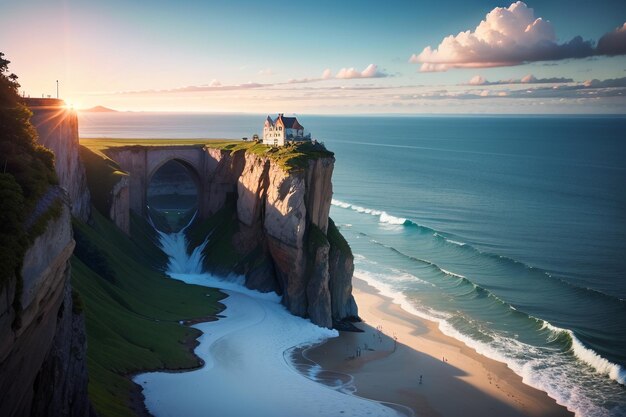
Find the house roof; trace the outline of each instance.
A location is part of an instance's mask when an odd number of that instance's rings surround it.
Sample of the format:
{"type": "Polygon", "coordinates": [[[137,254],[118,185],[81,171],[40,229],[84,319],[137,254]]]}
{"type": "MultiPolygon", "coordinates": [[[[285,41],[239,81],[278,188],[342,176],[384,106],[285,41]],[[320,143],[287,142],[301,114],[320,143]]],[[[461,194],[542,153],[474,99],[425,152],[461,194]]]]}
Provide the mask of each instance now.
{"type": "Polygon", "coordinates": [[[280,120],[285,128],[292,129],[304,129],[304,128],[298,121],[296,117],[285,117],[282,113],[278,115],[278,116],[273,122],[273,124],[276,124],[280,120]]]}

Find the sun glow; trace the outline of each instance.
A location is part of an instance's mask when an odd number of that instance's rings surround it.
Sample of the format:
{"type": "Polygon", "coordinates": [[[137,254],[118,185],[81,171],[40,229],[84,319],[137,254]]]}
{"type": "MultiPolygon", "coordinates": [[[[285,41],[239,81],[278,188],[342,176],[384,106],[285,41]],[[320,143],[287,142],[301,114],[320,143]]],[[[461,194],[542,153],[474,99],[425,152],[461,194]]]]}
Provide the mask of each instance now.
{"type": "Polygon", "coordinates": [[[77,102],[77,101],[69,99],[64,99],[65,103],[64,108],[68,110],[74,110],[80,108],[80,103],[77,102]]]}

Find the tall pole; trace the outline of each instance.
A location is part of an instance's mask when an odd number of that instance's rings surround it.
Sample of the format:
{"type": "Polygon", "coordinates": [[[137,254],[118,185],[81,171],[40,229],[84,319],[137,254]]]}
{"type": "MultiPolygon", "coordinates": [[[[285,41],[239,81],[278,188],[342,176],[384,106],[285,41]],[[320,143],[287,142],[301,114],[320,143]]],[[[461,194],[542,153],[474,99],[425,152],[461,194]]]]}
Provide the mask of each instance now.
{"type": "Polygon", "coordinates": [[[55,98],[59,99],[59,82],[60,81],[56,80],[56,94],[57,92],[56,96],[58,96],[55,98]]]}

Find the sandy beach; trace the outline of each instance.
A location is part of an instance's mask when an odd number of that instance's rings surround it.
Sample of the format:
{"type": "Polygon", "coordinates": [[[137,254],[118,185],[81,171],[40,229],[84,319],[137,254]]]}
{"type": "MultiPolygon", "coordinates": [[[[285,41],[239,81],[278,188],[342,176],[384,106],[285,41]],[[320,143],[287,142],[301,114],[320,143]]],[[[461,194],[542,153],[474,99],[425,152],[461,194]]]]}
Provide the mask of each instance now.
{"type": "Polygon", "coordinates": [[[321,365],[325,369],[352,375],[357,395],[374,400],[407,406],[418,416],[525,416],[574,416],[564,407],[559,405],[545,393],[524,384],[521,378],[505,365],[479,354],[459,341],[443,334],[438,328],[436,323],[422,319],[410,314],[362,280],[355,277],[353,281],[355,296],[363,322],[356,325],[365,332],[341,332],[340,337],[331,339],[304,352],[306,357],[321,365]]]}

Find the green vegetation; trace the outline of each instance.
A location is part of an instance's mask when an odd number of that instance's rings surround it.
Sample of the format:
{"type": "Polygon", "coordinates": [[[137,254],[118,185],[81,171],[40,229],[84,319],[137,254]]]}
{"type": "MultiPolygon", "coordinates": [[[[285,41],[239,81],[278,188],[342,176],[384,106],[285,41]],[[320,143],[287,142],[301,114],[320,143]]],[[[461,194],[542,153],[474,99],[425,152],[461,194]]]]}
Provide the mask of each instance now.
{"type": "Polygon", "coordinates": [[[88,347],[89,394],[99,416],[132,416],[130,401],[133,384],[126,376],[144,370],[193,368],[199,366],[198,359],[190,352],[195,339],[200,335],[199,331],[180,324],[181,320],[211,317],[221,311],[223,294],[216,290],[183,283],[167,277],[157,270],[165,265],[165,255],[156,245],[153,229],[136,215],[131,220],[132,240],[125,235],[95,210],[92,227],[75,220],[74,227],[78,247],[72,260],[72,285],[81,296],[75,296],[75,308],[85,309],[88,347]]]}
{"type": "Polygon", "coordinates": [[[350,246],[345,238],[340,232],[333,220],[330,217],[328,226],[327,235],[328,240],[332,247],[338,248],[340,252],[344,254],[345,256],[352,257],[352,252],[350,246]]]}
{"type": "Polygon", "coordinates": [[[311,250],[315,250],[320,247],[328,243],[327,237],[318,226],[311,222],[309,223],[307,228],[308,236],[308,246],[311,250]]]}
{"type": "Polygon", "coordinates": [[[73,226],[77,244],[72,261],[72,285],[77,293],[73,294],[74,308],[85,312],[88,347],[87,358],[90,398],[100,416],[134,416],[130,400],[136,386],[127,378],[131,374],[149,370],[193,368],[199,366],[198,358],[193,355],[192,350],[200,331],[180,324],[180,320],[211,319],[224,308],[218,301],[225,296],[217,290],[183,283],[167,277],[161,271],[167,266],[167,257],[157,245],[158,233],[140,216],[131,215],[131,239],[100,213],[109,213],[111,188],[124,175],[116,164],[104,155],[82,146],[81,153],[87,169],[87,180],[96,209],[92,211],[92,223],[88,225],[75,220],[73,226]]]}
{"type": "Polygon", "coordinates": [[[233,245],[233,237],[238,230],[239,225],[236,216],[236,202],[234,198],[230,198],[227,202],[224,207],[215,214],[203,222],[197,222],[190,227],[187,232],[187,237],[189,240],[189,251],[198,246],[209,236],[209,241],[204,251],[204,266],[209,270],[225,275],[232,272],[238,273],[242,271],[242,257],[233,245]]]}
{"type": "MultiPolygon", "coordinates": [[[[43,232],[48,221],[61,213],[61,201],[56,201],[33,218],[37,203],[50,186],[57,183],[54,167],[54,157],[51,151],[37,143],[37,133],[29,121],[32,114],[24,104],[18,93],[19,86],[16,74],[8,74],[9,61],[4,58],[4,54],[0,52],[0,289],[13,277],[17,278],[16,287],[19,294],[22,285],[20,273],[24,255],[29,245],[39,234],[43,232]],[[26,227],[26,222],[30,222],[30,227],[26,227]]],[[[20,297],[16,296],[15,310],[19,312],[21,308],[18,301],[20,297]]],[[[13,325],[19,327],[19,313],[13,325]]]]}
{"type": "Polygon", "coordinates": [[[85,167],[88,186],[91,192],[92,203],[100,213],[108,217],[112,202],[112,188],[124,177],[128,175],[120,169],[118,164],[99,151],[89,147],[84,146],[80,146],[80,157],[83,162],[85,167]]]}
{"type": "Polygon", "coordinates": [[[308,255],[306,258],[307,262],[306,266],[307,274],[310,278],[315,273],[317,265],[317,250],[321,247],[328,245],[327,237],[319,227],[311,222],[307,226],[306,246],[308,255]]]}
{"type": "Polygon", "coordinates": [[[286,171],[300,170],[305,168],[310,160],[326,157],[331,157],[335,155],[319,143],[305,142],[300,142],[277,148],[253,141],[230,140],[220,139],[109,139],[105,138],[99,139],[81,138],[81,144],[94,152],[102,154],[104,150],[113,147],[128,146],[163,146],[182,145],[215,148],[232,152],[243,151],[270,158],[286,171]]]}
{"type": "Polygon", "coordinates": [[[12,175],[8,174],[0,174],[0,288],[5,284],[10,277],[17,275],[22,263],[24,254],[28,245],[28,240],[23,225],[25,220],[24,205],[24,198],[22,190],[20,186],[12,175]]]}

